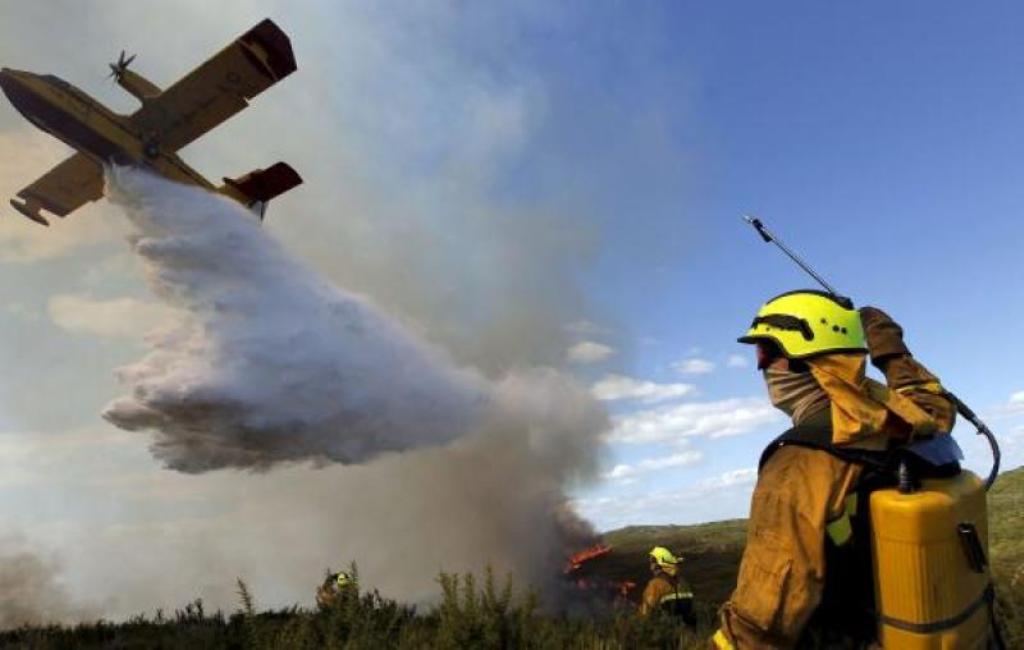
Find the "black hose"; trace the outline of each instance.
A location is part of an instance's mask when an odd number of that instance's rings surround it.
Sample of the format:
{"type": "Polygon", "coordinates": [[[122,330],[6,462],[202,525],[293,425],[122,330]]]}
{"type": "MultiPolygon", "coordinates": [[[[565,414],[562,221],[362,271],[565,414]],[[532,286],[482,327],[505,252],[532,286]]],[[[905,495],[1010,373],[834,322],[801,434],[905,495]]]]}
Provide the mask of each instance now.
{"type": "Polygon", "coordinates": [[[1001,461],[1001,452],[995,436],[985,423],[974,413],[972,409],[955,395],[948,391],[944,394],[956,405],[958,412],[975,426],[978,435],[983,435],[987,440],[991,449],[993,458],[993,464],[990,472],[985,482],[985,490],[989,491],[997,478],[1001,461]]]}
{"type": "Polygon", "coordinates": [[[990,639],[991,643],[990,647],[994,650],[1006,650],[1006,646],[995,610],[996,606],[996,597],[993,585],[990,583],[985,596],[987,603],[988,614],[991,637],[990,639]]]}

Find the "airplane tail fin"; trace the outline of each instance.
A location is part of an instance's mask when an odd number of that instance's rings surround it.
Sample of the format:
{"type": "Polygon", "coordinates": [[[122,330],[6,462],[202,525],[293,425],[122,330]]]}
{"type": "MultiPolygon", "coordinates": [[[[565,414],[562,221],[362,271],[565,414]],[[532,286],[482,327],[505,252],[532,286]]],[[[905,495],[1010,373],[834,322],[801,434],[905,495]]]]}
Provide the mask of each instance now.
{"type": "Polygon", "coordinates": [[[222,192],[249,206],[258,209],[261,221],[267,204],[270,200],[299,185],[303,182],[298,173],[286,163],[280,161],[268,168],[256,170],[236,179],[224,178],[224,185],[219,188],[222,192]]]}
{"type": "Polygon", "coordinates": [[[22,214],[31,220],[44,226],[49,226],[49,222],[41,213],[42,204],[37,199],[31,198],[23,199],[23,203],[19,203],[14,199],[9,200],[10,205],[22,214]]]}

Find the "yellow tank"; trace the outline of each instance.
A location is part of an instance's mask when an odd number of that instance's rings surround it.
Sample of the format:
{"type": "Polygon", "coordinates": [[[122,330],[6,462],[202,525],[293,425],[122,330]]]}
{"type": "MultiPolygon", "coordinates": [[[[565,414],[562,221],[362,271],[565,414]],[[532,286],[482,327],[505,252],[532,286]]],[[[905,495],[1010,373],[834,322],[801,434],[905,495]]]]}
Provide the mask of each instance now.
{"type": "Polygon", "coordinates": [[[919,490],[906,494],[894,489],[877,490],[871,494],[870,508],[874,578],[880,642],[886,650],[938,650],[985,649],[987,640],[989,619],[987,596],[990,585],[988,569],[980,558],[988,558],[987,515],[985,491],[981,480],[971,472],[965,471],[955,478],[925,480],[919,490]]]}

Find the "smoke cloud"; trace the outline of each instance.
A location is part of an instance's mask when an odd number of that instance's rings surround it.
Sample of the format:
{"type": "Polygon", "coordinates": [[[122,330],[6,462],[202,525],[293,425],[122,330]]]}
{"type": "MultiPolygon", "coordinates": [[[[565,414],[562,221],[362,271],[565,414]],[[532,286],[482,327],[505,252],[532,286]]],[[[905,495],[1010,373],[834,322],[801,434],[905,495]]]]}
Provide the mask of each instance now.
{"type": "MultiPolygon", "coordinates": [[[[291,37],[300,70],[181,153],[188,164],[213,180],[286,159],[308,182],[273,203],[264,227],[318,277],[335,304],[349,305],[379,351],[396,345],[402,360],[420,360],[421,386],[387,365],[369,364],[367,372],[388,390],[356,395],[365,382],[328,378],[337,395],[302,376],[303,399],[362,405],[375,395],[377,424],[340,415],[338,430],[312,420],[312,410],[283,399],[270,410],[251,386],[234,380],[258,372],[239,363],[241,349],[267,378],[281,367],[257,354],[271,348],[235,337],[194,381],[182,373],[202,368],[203,356],[182,353],[189,344],[213,344],[218,299],[247,293],[229,274],[214,293],[162,297],[177,312],[142,354],[136,345],[140,310],[148,291],[132,268],[141,259],[123,245],[124,210],[100,200],[46,230],[17,217],[0,222],[0,261],[19,264],[1,279],[11,312],[3,321],[5,379],[0,424],[33,446],[88,428],[98,439],[53,462],[52,454],[33,453],[15,466],[31,487],[3,489],[7,525],[60,555],[61,577],[75,599],[99,603],[106,617],[177,607],[198,595],[211,607],[235,608],[234,577],[246,579],[263,607],[308,603],[325,567],[357,561],[365,584],[411,602],[437,594],[437,570],[478,571],[487,561],[530,582],[557,575],[562,549],[588,533],[565,516],[564,486],[590,476],[604,415],[561,373],[536,367],[566,364],[566,350],[581,337],[564,326],[585,318],[617,331],[613,304],[589,301],[589,281],[600,281],[602,297],[663,277],[656,270],[680,254],[683,219],[664,219],[663,205],[686,206],[690,162],[664,128],[687,106],[646,81],[667,37],[634,12],[584,11],[542,3],[494,3],[455,10],[447,4],[314,3],[300,11],[276,0],[230,1],[225,20],[210,20],[209,3],[187,0],[164,6],[112,0],[108,11],[81,13],[68,3],[6,3],[0,23],[0,58],[10,67],[59,75],[120,113],[132,113],[138,102],[102,77],[120,48],[139,55],[132,68],[164,88],[268,15],[291,37]],[[98,407],[123,394],[118,410],[138,434],[96,423],[98,407]],[[636,33],[634,56],[608,58],[608,44],[636,33]],[[451,408],[403,411],[397,393],[432,405],[438,396],[451,408]],[[631,224],[603,246],[603,228],[628,212],[631,224]],[[119,387],[107,369],[124,365],[141,373],[119,387]],[[41,38],[74,15],[74,27],[40,49],[41,38]],[[537,50],[536,37],[573,46],[537,50]],[[612,264],[617,271],[592,277],[593,264],[612,264]],[[434,413],[427,427],[403,426],[434,413]]],[[[0,184],[12,195],[71,152],[6,105],[0,111],[0,184]]],[[[215,254],[172,276],[207,273],[203,265],[235,263],[233,243],[221,241],[215,254]]],[[[358,361],[360,337],[342,330],[334,346],[358,361]]],[[[628,345],[608,332],[600,339],[628,358],[628,345]]],[[[162,191],[134,193],[134,200],[159,204],[162,191]]],[[[308,335],[330,329],[316,321],[298,323],[308,335]]],[[[327,377],[328,360],[319,360],[305,371],[327,377]]],[[[135,235],[163,241],[169,226],[153,223],[154,235],[135,235]]],[[[197,220],[210,206],[181,202],[197,220]]],[[[285,323],[287,314],[270,309],[259,317],[285,323]]],[[[266,298],[252,284],[246,299],[266,298]]]]}
{"type": "Polygon", "coordinates": [[[287,253],[245,210],[229,199],[121,168],[108,175],[108,197],[126,213],[133,229],[128,241],[141,260],[152,293],[176,311],[173,320],[147,338],[151,350],[141,360],[116,371],[129,394],[108,405],[103,417],[123,429],[154,432],[153,454],[171,468],[193,474],[226,467],[262,469],[287,461],[366,464],[341,474],[316,527],[334,547],[347,549],[365,568],[374,585],[407,596],[426,597],[434,592],[437,570],[478,570],[487,563],[540,587],[552,586],[567,549],[587,541],[591,530],[566,507],[565,486],[594,476],[599,436],[609,427],[605,412],[576,381],[551,368],[523,370],[492,380],[472,368],[457,367],[450,358],[383,313],[368,299],[332,285],[287,253]]]}
{"type": "Polygon", "coordinates": [[[7,629],[24,625],[75,621],[91,616],[93,612],[73,603],[58,578],[58,567],[56,563],[36,553],[18,539],[6,538],[0,541],[0,629],[7,629]]]}

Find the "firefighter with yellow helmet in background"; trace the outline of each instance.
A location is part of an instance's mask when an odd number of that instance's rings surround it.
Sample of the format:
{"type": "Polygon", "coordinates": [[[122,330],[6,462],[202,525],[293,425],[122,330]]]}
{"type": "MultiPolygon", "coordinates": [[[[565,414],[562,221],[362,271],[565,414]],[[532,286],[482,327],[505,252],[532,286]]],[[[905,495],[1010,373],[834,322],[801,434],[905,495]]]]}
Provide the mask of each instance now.
{"type": "Polygon", "coordinates": [[[318,588],[316,594],[316,602],[321,607],[329,607],[344,594],[353,594],[358,596],[358,579],[354,574],[344,571],[333,573],[329,572],[324,581],[318,588]]]}
{"type": "Polygon", "coordinates": [[[790,417],[794,426],[765,450],[752,500],[747,541],[735,590],[720,611],[720,626],[710,644],[720,650],[756,648],[790,648],[795,645],[824,593],[826,544],[842,546],[851,540],[850,518],[855,486],[863,466],[844,457],[843,450],[882,451],[915,439],[951,432],[956,411],[936,377],[914,359],[902,339],[902,329],[883,311],[865,306],[858,313],[847,299],[819,291],[803,290],[785,293],[765,303],[740,342],[756,345],[758,369],[763,372],[772,404],[790,417]],[[884,374],[887,386],[865,377],[867,355],[884,374]]]}
{"type": "Polygon", "coordinates": [[[658,546],[651,549],[648,555],[652,577],[646,586],[642,595],[639,611],[640,616],[648,616],[656,609],[677,617],[691,627],[695,627],[696,623],[693,605],[693,592],[680,573],[682,558],[676,556],[666,548],[658,546]]]}

